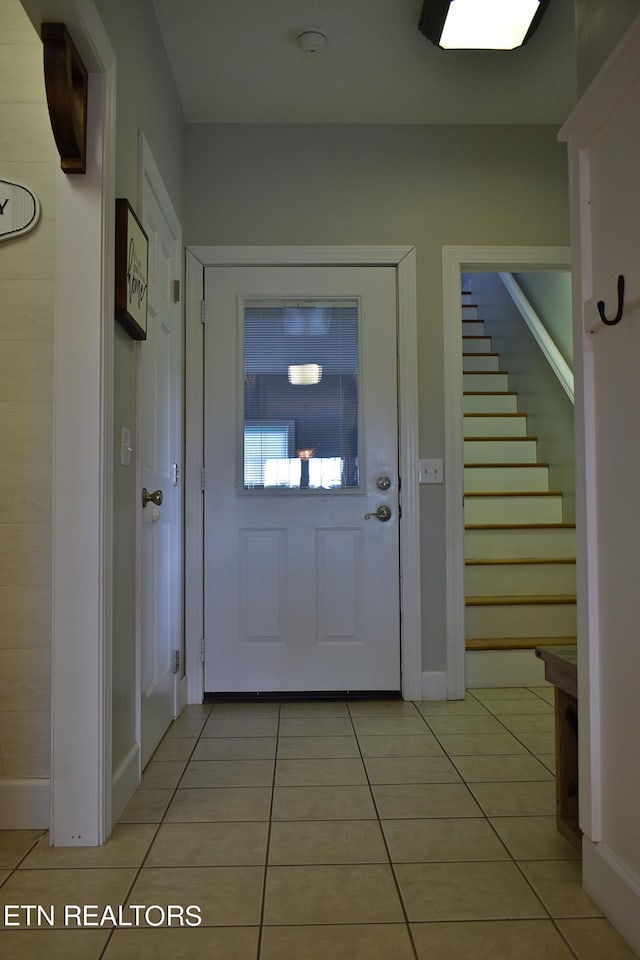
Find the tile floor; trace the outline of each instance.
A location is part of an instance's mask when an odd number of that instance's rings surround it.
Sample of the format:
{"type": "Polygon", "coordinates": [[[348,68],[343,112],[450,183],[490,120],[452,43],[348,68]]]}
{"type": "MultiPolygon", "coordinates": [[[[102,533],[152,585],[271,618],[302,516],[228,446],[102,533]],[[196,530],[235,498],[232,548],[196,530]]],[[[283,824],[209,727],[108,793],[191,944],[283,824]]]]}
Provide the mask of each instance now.
{"type": "MultiPolygon", "coordinates": [[[[0,903],[54,905],[57,929],[44,926],[0,930],[0,955],[7,960],[29,960],[45,953],[49,960],[322,960],[504,960],[630,960],[634,956],[581,889],[578,853],[555,831],[554,809],[552,688],[470,690],[463,702],[333,702],[191,705],[171,727],[146,770],[142,782],[106,846],[95,849],[50,848],[43,832],[0,832],[0,903]],[[202,926],[74,929],[62,925],[63,904],[154,905],[199,906],[202,926]]],[[[148,914],[150,924],[161,923],[161,910],[148,914]]]]}

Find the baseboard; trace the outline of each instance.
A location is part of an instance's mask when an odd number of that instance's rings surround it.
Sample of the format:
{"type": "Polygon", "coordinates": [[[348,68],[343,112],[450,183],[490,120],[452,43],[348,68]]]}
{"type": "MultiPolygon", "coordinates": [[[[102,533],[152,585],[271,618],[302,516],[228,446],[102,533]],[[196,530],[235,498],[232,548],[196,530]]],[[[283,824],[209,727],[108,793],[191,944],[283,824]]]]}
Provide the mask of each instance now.
{"type": "Polygon", "coordinates": [[[428,671],[422,673],[422,683],[421,687],[423,700],[447,700],[447,675],[446,671],[428,671]]]}
{"type": "Polygon", "coordinates": [[[24,830],[29,829],[49,829],[50,823],[50,778],[16,779],[0,778],[0,829],[24,830]]]}
{"type": "Polygon", "coordinates": [[[535,656],[535,651],[531,650],[503,650],[467,651],[465,655],[465,684],[467,688],[482,687],[545,686],[544,663],[535,656]]]}
{"type": "Polygon", "coordinates": [[[605,844],[592,842],[585,837],[583,841],[583,887],[636,954],[640,955],[640,876],[634,874],[605,844]]]}
{"type": "Polygon", "coordinates": [[[112,780],[111,815],[112,824],[116,823],[140,782],[140,750],[138,744],[133,744],[128,753],[113,775],[112,780]]]}

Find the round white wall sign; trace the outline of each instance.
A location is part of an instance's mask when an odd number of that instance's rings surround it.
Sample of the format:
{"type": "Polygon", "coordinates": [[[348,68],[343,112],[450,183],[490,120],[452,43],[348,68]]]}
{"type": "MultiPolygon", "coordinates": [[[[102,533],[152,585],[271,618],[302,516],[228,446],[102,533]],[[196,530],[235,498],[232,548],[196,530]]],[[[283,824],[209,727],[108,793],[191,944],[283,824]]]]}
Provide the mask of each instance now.
{"type": "Polygon", "coordinates": [[[0,179],[0,240],[5,240],[28,232],[34,228],[38,221],[40,214],[40,202],[34,193],[23,185],[0,179]]]}

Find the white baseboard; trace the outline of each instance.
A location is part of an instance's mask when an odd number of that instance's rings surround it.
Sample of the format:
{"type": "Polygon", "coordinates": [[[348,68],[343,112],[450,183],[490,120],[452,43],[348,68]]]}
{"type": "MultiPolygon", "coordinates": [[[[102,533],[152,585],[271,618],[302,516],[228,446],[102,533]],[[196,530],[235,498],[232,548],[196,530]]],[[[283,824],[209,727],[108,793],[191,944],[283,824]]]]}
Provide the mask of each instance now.
{"type": "Polygon", "coordinates": [[[447,700],[447,675],[446,671],[439,672],[437,671],[422,672],[422,685],[421,687],[423,700],[447,700]]]}
{"type": "Polygon", "coordinates": [[[49,829],[50,823],[50,778],[16,779],[0,778],[0,829],[49,829]]]}
{"type": "Polygon", "coordinates": [[[636,954],[640,955],[640,877],[632,872],[605,844],[592,842],[584,836],[582,849],[583,859],[583,887],[636,954]]]}
{"type": "Polygon", "coordinates": [[[467,688],[482,687],[545,686],[544,663],[535,656],[534,650],[488,650],[486,651],[468,651],[465,655],[465,684],[467,688]]]}
{"type": "Polygon", "coordinates": [[[119,819],[123,811],[140,782],[140,750],[138,744],[133,744],[128,753],[113,775],[112,780],[111,815],[112,823],[115,824],[119,819]]]}

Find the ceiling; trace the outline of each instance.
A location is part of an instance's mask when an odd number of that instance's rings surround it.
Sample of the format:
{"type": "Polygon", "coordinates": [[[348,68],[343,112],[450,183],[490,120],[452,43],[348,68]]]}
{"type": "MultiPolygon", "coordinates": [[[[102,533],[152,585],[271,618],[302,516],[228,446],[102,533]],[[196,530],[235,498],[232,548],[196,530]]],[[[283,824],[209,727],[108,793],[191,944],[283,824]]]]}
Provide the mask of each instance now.
{"type": "Polygon", "coordinates": [[[544,123],[559,124],[565,119],[576,100],[576,69],[573,0],[552,0],[537,32],[525,47],[510,52],[444,51],[433,46],[417,29],[423,0],[179,0],[153,0],[187,121],[198,123],[544,123]],[[328,37],[322,53],[304,54],[295,40],[305,30],[319,30],[328,37]]]}

